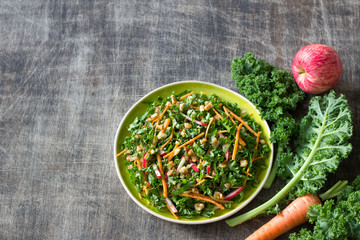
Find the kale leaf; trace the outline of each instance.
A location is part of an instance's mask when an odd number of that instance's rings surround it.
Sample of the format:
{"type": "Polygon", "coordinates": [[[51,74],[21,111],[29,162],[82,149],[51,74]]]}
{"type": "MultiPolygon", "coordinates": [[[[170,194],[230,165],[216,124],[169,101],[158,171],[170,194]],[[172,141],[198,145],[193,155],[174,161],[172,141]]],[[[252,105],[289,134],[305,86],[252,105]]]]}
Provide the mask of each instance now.
{"type": "Polygon", "coordinates": [[[315,225],[313,231],[304,228],[298,233],[294,233],[289,236],[291,240],[312,240],[325,239],[329,240],[336,239],[360,239],[360,174],[350,186],[347,186],[345,190],[338,196],[336,205],[334,200],[327,200],[323,205],[317,204],[311,207],[309,213],[308,211],[309,222],[315,225]]]}

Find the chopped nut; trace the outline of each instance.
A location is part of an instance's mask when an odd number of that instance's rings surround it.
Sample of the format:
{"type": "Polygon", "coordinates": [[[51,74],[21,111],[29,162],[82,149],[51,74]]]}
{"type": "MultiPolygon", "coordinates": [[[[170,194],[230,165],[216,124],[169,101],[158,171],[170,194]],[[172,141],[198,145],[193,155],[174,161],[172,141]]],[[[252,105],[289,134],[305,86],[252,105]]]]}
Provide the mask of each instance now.
{"type": "Polygon", "coordinates": [[[175,149],[174,153],[174,157],[175,156],[179,153],[181,149],[177,149],[179,148],[175,149]]]}
{"type": "Polygon", "coordinates": [[[134,136],[135,138],[140,139],[141,137],[142,136],[138,134],[134,136]]]}
{"type": "Polygon", "coordinates": [[[200,144],[204,144],[208,141],[206,140],[208,139],[204,138],[200,140],[200,144]]]}
{"type": "Polygon", "coordinates": [[[147,117],[146,121],[151,121],[155,120],[158,116],[158,113],[156,113],[152,114],[148,119],[147,117]]]}
{"type": "Polygon", "coordinates": [[[190,149],[187,153],[188,153],[189,157],[195,156],[195,154],[193,150],[194,149],[190,149]]]}
{"type": "Polygon", "coordinates": [[[217,121],[221,119],[219,115],[215,115],[214,118],[215,121],[217,121]]]}
{"type": "Polygon", "coordinates": [[[178,102],[177,101],[174,95],[171,95],[172,105],[174,105],[178,102]]]}
{"type": "Polygon", "coordinates": [[[205,111],[205,109],[204,105],[201,105],[199,108],[199,109],[201,112],[205,111]]]}
{"type": "Polygon", "coordinates": [[[150,149],[149,153],[151,154],[155,154],[155,150],[154,149],[150,149]]]}
{"type": "Polygon", "coordinates": [[[263,139],[260,139],[260,143],[261,145],[265,145],[266,143],[267,142],[263,139]]]}
{"type": "Polygon", "coordinates": [[[204,109],[205,111],[209,111],[212,107],[212,103],[210,102],[209,102],[205,105],[204,109]]]}
{"type": "Polygon", "coordinates": [[[168,170],[167,175],[170,176],[174,175],[174,171],[169,171],[168,170]]]}
{"type": "Polygon", "coordinates": [[[214,194],[214,198],[217,199],[221,200],[225,198],[224,197],[223,194],[217,191],[215,191],[214,194]]]}
{"type": "Polygon", "coordinates": [[[228,166],[226,162],[224,162],[218,165],[220,166],[217,167],[222,168],[227,168],[228,166]]]}
{"type": "Polygon", "coordinates": [[[129,169],[132,169],[133,167],[132,163],[130,166],[129,164],[127,168],[129,169]]]}
{"type": "Polygon", "coordinates": [[[172,161],[170,161],[167,165],[168,170],[172,170],[170,169],[175,166],[175,163],[172,161]]]}
{"type": "Polygon", "coordinates": [[[199,194],[200,193],[198,189],[195,187],[193,188],[191,188],[191,192],[197,194],[199,194]]]}
{"type": "Polygon", "coordinates": [[[191,159],[192,162],[197,162],[198,161],[198,157],[196,156],[192,156],[191,159]]]}
{"type": "Polygon", "coordinates": [[[185,123],[184,125],[186,129],[188,129],[192,128],[192,125],[189,123],[185,123]]]}
{"type": "Polygon", "coordinates": [[[226,183],[223,185],[227,188],[230,188],[231,184],[230,183],[226,183]]]}
{"type": "Polygon", "coordinates": [[[167,136],[167,134],[162,132],[160,132],[157,137],[159,139],[165,139],[167,136]]]}
{"type": "Polygon", "coordinates": [[[240,115],[243,116],[247,114],[248,113],[244,110],[241,110],[241,111],[240,115]]]}
{"type": "Polygon", "coordinates": [[[185,129],[183,129],[180,133],[182,137],[185,137],[186,135],[185,129]]]}
{"type": "Polygon", "coordinates": [[[184,103],[181,103],[179,106],[179,110],[182,111],[184,110],[184,103]]]}
{"type": "Polygon", "coordinates": [[[182,167],[182,169],[181,167],[179,171],[180,173],[181,174],[187,174],[188,172],[188,168],[186,167],[182,167]]]}
{"type": "Polygon", "coordinates": [[[244,159],[242,160],[240,160],[240,167],[246,167],[248,165],[248,161],[244,159]]]}
{"type": "Polygon", "coordinates": [[[211,142],[211,145],[216,148],[218,145],[218,139],[215,137],[214,137],[211,142]]]}
{"type": "Polygon", "coordinates": [[[162,130],[164,126],[163,124],[156,124],[156,129],[158,130],[162,130]]]}
{"type": "Polygon", "coordinates": [[[194,206],[195,210],[197,211],[201,211],[205,206],[204,204],[199,202],[200,203],[196,203],[194,206]]]}
{"type": "Polygon", "coordinates": [[[137,152],[140,153],[143,151],[144,147],[142,145],[138,145],[136,149],[137,152]]]}

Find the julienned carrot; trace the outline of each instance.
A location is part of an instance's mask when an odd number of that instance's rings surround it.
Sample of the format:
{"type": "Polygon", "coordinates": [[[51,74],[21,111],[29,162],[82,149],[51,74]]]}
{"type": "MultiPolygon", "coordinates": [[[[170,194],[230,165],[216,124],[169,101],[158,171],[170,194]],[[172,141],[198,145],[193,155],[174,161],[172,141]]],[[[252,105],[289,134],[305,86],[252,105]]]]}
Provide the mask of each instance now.
{"type": "Polygon", "coordinates": [[[246,123],[245,122],[243,119],[235,114],[227,108],[226,108],[229,113],[239,121],[244,123],[244,125],[252,134],[253,132],[253,135],[257,136],[258,134],[246,123]]]}
{"type": "MultiPolygon", "coordinates": [[[[188,141],[181,145],[182,146],[177,147],[177,149],[180,149],[192,142],[193,142],[205,134],[203,131],[202,133],[198,135],[192,139],[188,141]]],[[[164,158],[166,158],[170,156],[172,153],[173,155],[173,153],[176,148],[174,146],[174,149],[169,153],[164,156],[164,158]]]]}
{"type": "Polygon", "coordinates": [[[120,152],[115,156],[118,157],[127,151],[125,148],[124,150],[120,152]]]}
{"type": "Polygon", "coordinates": [[[219,113],[214,109],[216,108],[212,108],[212,109],[218,117],[222,120],[223,120],[222,114],[221,116],[219,113]]]}
{"type": "Polygon", "coordinates": [[[161,131],[163,133],[164,133],[169,125],[170,121],[171,121],[170,118],[167,118],[164,123],[164,125],[161,131]]]}
{"type": "Polygon", "coordinates": [[[245,240],[267,240],[274,239],[295,227],[308,221],[307,214],[309,207],[317,203],[321,204],[321,200],[317,196],[310,194],[305,195],[297,198],[284,209],[280,214],[276,216],[256,231],[245,240]]]}
{"type": "Polygon", "coordinates": [[[169,138],[160,148],[161,151],[169,142],[170,142],[173,137],[174,133],[174,128],[173,126],[171,134],[169,138]]]}
{"type": "Polygon", "coordinates": [[[257,151],[258,147],[259,141],[260,140],[260,136],[261,132],[258,132],[257,135],[256,144],[255,148],[257,151]]]}
{"type": "Polygon", "coordinates": [[[179,102],[180,101],[184,99],[189,96],[193,95],[195,92],[193,91],[189,93],[184,95],[183,96],[179,98],[179,102]]]}
{"type": "Polygon", "coordinates": [[[240,130],[242,126],[245,123],[240,123],[237,130],[236,134],[235,145],[234,143],[234,148],[232,156],[232,160],[236,160],[235,159],[237,153],[239,141],[239,136],[240,130]]]}
{"type": "Polygon", "coordinates": [[[233,116],[230,116],[228,112],[226,107],[224,105],[223,108],[225,112],[225,113],[230,120],[231,120],[233,124],[236,124],[232,117],[233,116]]]}
{"type": "Polygon", "coordinates": [[[211,118],[211,119],[207,127],[205,135],[205,138],[207,138],[208,131],[210,127],[210,126],[212,123],[214,119],[215,118],[211,118]]]}
{"type": "Polygon", "coordinates": [[[212,199],[211,198],[204,195],[196,194],[191,194],[184,193],[180,195],[183,196],[184,196],[192,198],[198,199],[212,203],[219,207],[219,208],[224,209],[225,209],[224,206],[217,202],[212,199]]]}
{"type": "Polygon", "coordinates": [[[167,184],[164,177],[162,177],[163,191],[163,192],[165,199],[168,195],[167,194],[167,184]]]}
{"type": "Polygon", "coordinates": [[[167,111],[171,104],[169,103],[167,103],[164,110],[163,111],[160,115],[159,117],[152,121],[154,122],[152,123],[160,121],[165,113],[167,111]]]}

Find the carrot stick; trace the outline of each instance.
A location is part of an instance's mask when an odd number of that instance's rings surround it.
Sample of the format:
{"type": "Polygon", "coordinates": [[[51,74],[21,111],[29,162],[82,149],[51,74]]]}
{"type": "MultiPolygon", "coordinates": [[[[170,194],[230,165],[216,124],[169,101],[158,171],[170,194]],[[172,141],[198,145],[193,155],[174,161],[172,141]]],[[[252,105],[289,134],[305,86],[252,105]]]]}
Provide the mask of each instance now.
{"type": "Polygon", "coordinates": [[[159,168],[159,170],[162,176],[164,176],[164,172],[161,160],[160,154],[158,152],[157,157],[159,168]]]}
{"type": "Polygon", "coordinates": [[[257,133],[246,123],[245,123],[243,119],[232,112],[228,109],[226,110],[239,121],[244,123],[244,126],[252,133],[256,136],[257,136],[257,133]]]}
{"type": "Polygon", "coordinates": [[[117,154],[116,157],[118,157],[127,151],[125,148],[124,150],[117,154]]]}
{"type": "Polygon", "coordinates": [[[166,104],[165,108],[158,118],[156,118],[155,121],[154,119],[152,123],[160,121],[163,116],[170,106],[172,104],[167,103],[169,104],[166,104]]]}
{"type": "Polygon", "coordinates": [[[234,124],[236,124],[232,117],[233,116],[230,116],[228,112],[226,107],[224,105],[223,108],[226,114],[230,119],[233,123],[234,124]]]}
{"type": "Polygon", "coordinates": [[[235,141],[234,148],[232,156],[232,160],[236,160],[235,159],[237,153],[239,141],[239,136],[240,130],[242,126],[243,124],[244,126],[244,123],[240,123],[237,130],[236,135],[236,137],[235,141]]]}
{"type": "Polygon", "coordinates": [[[307,214],[308,209],[309,211],[309,206],[313,205],[317,203],[322,203],[318,197],[311,194],[307,194],[303,196],[296,199],[285,208],[280,214],[276,216],[267,223],[260,228],[247,238],[246,240],[267,240],[274,239],[279,236],[297,226],[308,221],[307,214]]]}
{"type": "MultiPolygon", "coordinates": [[[[203,131],[202,133],[198,135],[192,139],[188,141],[181,145],[182,146],[177,147],[177,149],[180,149],[185,146],[191,143],[192,142],[193,142],[205,134],[203,131]]],[[[164,158],[166,158],[170,156],[174,152],[176,148],[174,146],[174,149],[169,153],[164,156],[164,158]]]]}
{"type": "Polygon", "coordinates": [[[215,118],[211,118],[211,119],[207,127],[205,135],[205,138],[207,138],[208,131],[210,127],[210,126],[212,123],[214,119],[215,118]]]}
{"type": "Polygon", "coordinates": [[[189,93],[184,95],[183,96],[179,98],[179,102],[180,101],[184,99],[189,96],[193,95],[195,92],[193,91],[189,93]]]}
{"type": "Polygon", "coordinates": [[[212,109],[218,117],[222,120],[223,120],[222,114],[221,116],[213,107],[212,109]]]}
{"type": "Polygon", "coordinates": [[[164,133],[169,125],[170,121],[170,118],[167,118],[164,123],[164,125],[161,131],[163,133],[164,133]]]}
{"type": "Polygon", "coordinates": [[[258,132],[257,135],[256,143],[255,150],[259,149],[258,148],[259,141],[260,137],[260,133],[262,132],[258,132]]]}
{"type": "Polygon", "coordinates": [[[196,194],[190,194],[182,193],[181,196],[184,196],[192,198],[198,199],[212,203],[219,207],[219,208],[224,209],[225,209],[224,206],[210,198],[211,197],[207,197],[203,195],[198,194],[194,195],[196,194]]]}
{"type": "Polygon", "coordinates": [[[170,142],[173,137],[174,132],[174,128],[173,126],[171,134],[169,138],[160,148],[161,151],[169,142],[170,142]]]}
{"type": "Polygon", "coordinates": [[[164,177],[162,177],[163,191],[164,196],[166,199],[167,195],[167,184],[164,177]]]}

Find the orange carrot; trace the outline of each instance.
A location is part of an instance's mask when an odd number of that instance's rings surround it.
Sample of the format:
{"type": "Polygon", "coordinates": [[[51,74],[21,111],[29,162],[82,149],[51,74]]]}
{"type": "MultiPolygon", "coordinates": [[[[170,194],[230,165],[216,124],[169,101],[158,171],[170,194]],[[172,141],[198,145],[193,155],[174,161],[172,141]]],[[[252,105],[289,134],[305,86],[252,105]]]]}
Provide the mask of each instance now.
{"type": "Polygon", "coordinates": [[[159,170],[162,176],[164,176],[164,172],[161,160],[160,154],[158,152],[157,157],[157,158],[159,166],[159,170]]]}
{"type": "Polygon", "coordinates": [[[163,133],[164,133],[169,125],[170,121],[170,118],[167,118],[164,123],[164,125],[161,131],[163,133]]]}
{"type": "Polygon", "coordinates": [[[212,203],[219,207],[219,208],[224,209],[225,209],[224,206],[219,203],[215,201],[211,198],[204,195],[198,194],[191,194],[184,193],[180,195],[183,196],[184,196],[192,198],[198,199],[212,203]]]}
{"type": "Polygon", "coordinates": [[[237,130],[236,134],[235,145],[234,143],[234,148],[232,156],[232,160],[236,160],[235,159],[237,153],[239,141],[239,136],[240,130],[242,126],[245,123],[240,123],[237,130]]]}
{"type": "Polygon", "coordinates": [[[232,117],[233,116],[230,116],[228,112],[226,107],[224,105],[223,108],[227,116],[229,117],[233,124],[236,124],[232,117]]]}
{"type": "Polygon", "coordinates": [[[259,142],[261,132],[258,132],[257,135],[256,144],[255,148],[257,151],[259,142]]]}
{"type": "Polygon", "coordinates": [[[189,96],[193,95],[195,92],[193,91],[189,93],[184,95],[183,96],[179,98],[179,102],[180,101],[184,99],[189,96]]]}
{"type": "Polygon", "coordinates": [[[167,184],[164,177],[162,177],[163,191],[164,196],[166,199],[167,195],[167,184]]]}
{"type": "Polygon", "coordinates": [[[160,115],[159,117],[154,120],[153,121],[152,123],[160,121],[165,113],[167,111],[171,104],[169,103],[167,103],[164,110],[163,111],[160,115]]]}
{"type": "Polygon", "coordinates": [[[167,202],[166,200],[165,202],[167,207],[174,217],[178,220],[179,218],[170,207],[168,203],[167,202]]]}
{"type": "Polygon", "coordinates": [[[212,109],[218,117],[222,120],[223,120],[222,114],[221,116],[219,113],[214,109],[216,108],[212,108],[212,109]]]}
{"type": "Polygon", "coordinates": [[[228,112],[239,121],[245,124],[243,125],[252,133],[254,133],[252,134],[256,136],[259,134],[257,133],[246,123],[245,122],[243,119],[232,112],[228,109],[227,110],[228,112]]]}
{"type": "Polygon", "coordinates": [[[311,194],[307,194],[303,196],[296,199],[285,208],[280,214],[276,216],[267,223],[260,228],[247,238],[246,240],[267,240],[274,239],[286,232],[299,225],[304,223],[309,220],[306,216],[309,209],[309,206],[313,205],[317,203],[322,203],[318,197],[311,194]]]}
{"type": "Polygon", "coordinates": [[[175,147],[174,148],[171,152],[165,155],[164,158],[166,158],[170,156],[172,154],[173,154],[176,148],[179,149],[180,149],[189,144],[192,142],[193,142],[205,134],[203,131],[202,133],[198,135],[192,139],[186,142],[180,146],[178,148],[177,146],[175,147]]]}
{"type": "Polygon", "coordinates": [[[124,150],[117,154],[116,157],[118,157],[127,151],[125,148],[124,150]]]}
{"type": "Polygon", "coordinates": [[[169,138],[160,148],[161,151],[169,142],[170,142],[173,137],[174,133],[174,128],[173,126],[171,134],[169,138]]]}

